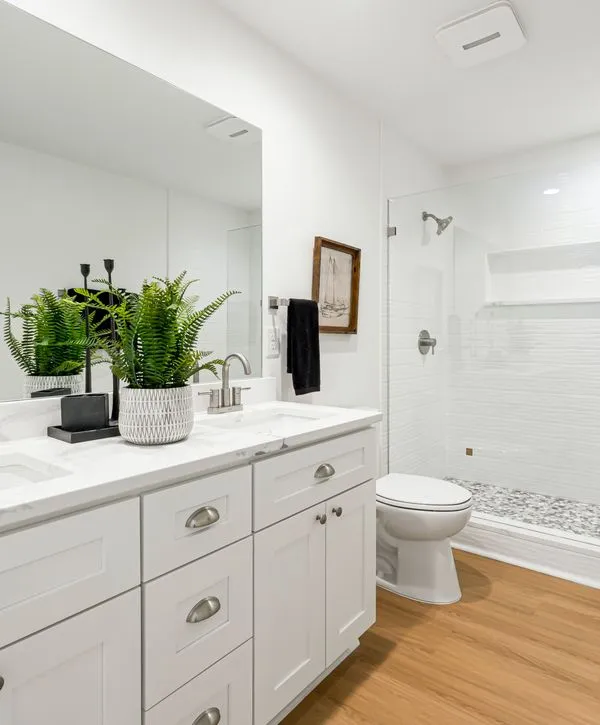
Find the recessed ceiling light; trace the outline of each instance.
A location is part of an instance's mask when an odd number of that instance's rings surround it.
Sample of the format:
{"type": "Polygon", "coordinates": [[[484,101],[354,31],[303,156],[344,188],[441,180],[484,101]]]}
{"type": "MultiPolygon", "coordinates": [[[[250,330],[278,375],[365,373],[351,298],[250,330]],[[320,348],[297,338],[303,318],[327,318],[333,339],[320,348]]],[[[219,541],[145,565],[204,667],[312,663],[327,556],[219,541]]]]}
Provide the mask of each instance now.
{"type": "Polygon", "coordinates": [[[555,195],[559,193],[561,189],[557,188],[549,188],[543,191],[544,195],[555,195]]]}

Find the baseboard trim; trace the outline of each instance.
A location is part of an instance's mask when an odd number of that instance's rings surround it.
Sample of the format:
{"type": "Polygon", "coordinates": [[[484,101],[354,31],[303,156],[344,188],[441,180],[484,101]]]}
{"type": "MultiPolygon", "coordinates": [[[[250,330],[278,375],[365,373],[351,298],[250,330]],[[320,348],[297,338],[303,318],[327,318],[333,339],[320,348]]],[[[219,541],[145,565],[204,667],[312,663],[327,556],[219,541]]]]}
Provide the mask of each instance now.
{"type": "Polygon", "coordinates": [[[600,540],[527,524],[500,517],[474,512],[466,528],[452,540],[452,544],[455,548],[592,587],[600,589],[600,540]]]}

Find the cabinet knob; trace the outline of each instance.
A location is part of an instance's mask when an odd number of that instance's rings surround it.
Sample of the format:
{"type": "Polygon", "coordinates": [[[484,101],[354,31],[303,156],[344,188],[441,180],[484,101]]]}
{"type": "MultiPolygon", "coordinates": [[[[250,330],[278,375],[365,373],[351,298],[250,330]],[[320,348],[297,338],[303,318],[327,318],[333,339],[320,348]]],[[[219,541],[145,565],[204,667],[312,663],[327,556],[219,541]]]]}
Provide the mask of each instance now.
{"type": "Polygon", "coordinates": [[[317,469],[314,474],[314,478],[318,481],[323,481],[334,476],[336,472],[334,467],[330,464],[321,464],[317,469]]]}
{"type": "Polygon", "coordinates": [[[217,522],[220,518],[220,514],[216,508],[209,506],[203,506],[192,513],[187,520],[185,524],[185,528],[197,529],[209,526],[217,522]]]}
{"type": "Polygon", "coordinates": [[[3,689],[5,682],[4,678],[1,675],[0,677],[0,692],[3,689]]]}
{"type": "Polygon", "coordinates": [[[340,505],[339,507],[335,507],[332,509],[332,513],[338,517],[341,517],[343,512],[343,509],[340,505]]]}
{"type": "Polygon", "coordinates": [[[207,597],[198,602],[187,615],[186,622],[194,624],[207,620],[219,612],[221,605],[219,599],[216,597],[207,597]]]}
{"type": "Polygon", "coordinates": [[[325,514],[321,515],[317,515],[316,517],[316,520],[322,525],[326,524],[327,520],[327,515],[325,514]]]}
{"type": "Polygon", "coordinates": [[[206,710],[194,721],[192,725],[217,725],[221,720],[221,714],[219,709],[215,707],[206,710]]]}

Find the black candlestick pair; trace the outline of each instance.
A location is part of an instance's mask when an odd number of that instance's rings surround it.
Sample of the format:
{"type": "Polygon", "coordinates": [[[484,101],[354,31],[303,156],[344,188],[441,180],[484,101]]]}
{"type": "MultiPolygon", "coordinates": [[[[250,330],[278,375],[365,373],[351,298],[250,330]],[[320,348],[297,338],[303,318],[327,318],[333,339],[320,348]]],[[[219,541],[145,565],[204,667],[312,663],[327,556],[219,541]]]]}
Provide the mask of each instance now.
{"type": "MultiPolygon", "coordinates": [[[[113,395],[111,421],[116,422],[119,416],[119,381],[113,373],[113,395]]],[[[86,351],[85,386],[85,393],[92,393],[91,356],[91,352],[89,348],[86,351]]],[[[114,297],[112,291],[112,273],[114,270],[114,259],[104,259],[104,267],[108,276],[109,290],[109,305],[114,305],[114,297]]],[[[80,268],[84,281],[84,289],[88,291],[88,279],[91,269],[90,263],[81,263],[80,268]]],[[[85,313],[86,336],[89,337],[90,328],[89,323],[89,308],[86,304],[85,313]]],[[[116,331],[114,319],[110,318],[111,340],[116,341],[116,331]]]]}

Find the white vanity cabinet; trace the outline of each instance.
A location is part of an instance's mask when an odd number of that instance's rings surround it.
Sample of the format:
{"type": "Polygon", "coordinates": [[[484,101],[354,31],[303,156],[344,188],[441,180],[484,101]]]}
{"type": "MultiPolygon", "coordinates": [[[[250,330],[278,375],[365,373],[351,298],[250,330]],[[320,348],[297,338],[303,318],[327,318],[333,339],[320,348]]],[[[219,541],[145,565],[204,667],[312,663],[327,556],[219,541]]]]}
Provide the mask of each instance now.
{"type": "Polygon", "coordinates": [[[254,534],[254,603],[255,613],[254,646],[255,697],[254,701],[255,725],[266,725],[291,703],[328,668],[357,645],[358,638],[375,622],[375,445],[374,432],[369,430],[321,444],[317,456],[312,448],[255,465],[255,520],[261,520],[261,511],[272,511],[278,506],[290,507],[293,500],[305,502],[315,498],[325,500],[254,534]],[[274,477],[286,483],[278,488],[271,483],[274,477]],[[276,496],[277,504],[268,503],[268,496],[276,496]]]}
{"type": "Polygon", "coordinates": [[[266,725],[280,721],[284,714],[351,650],[375,619],[375,480],[377,453],[375,430],[367,428],[289,451],[237,458],[228,469],[175,482],[137,496],[0,535],[0,725],[189,725],[266,725]]]}

